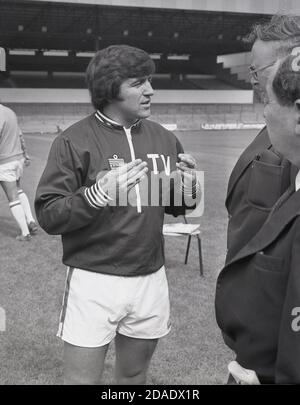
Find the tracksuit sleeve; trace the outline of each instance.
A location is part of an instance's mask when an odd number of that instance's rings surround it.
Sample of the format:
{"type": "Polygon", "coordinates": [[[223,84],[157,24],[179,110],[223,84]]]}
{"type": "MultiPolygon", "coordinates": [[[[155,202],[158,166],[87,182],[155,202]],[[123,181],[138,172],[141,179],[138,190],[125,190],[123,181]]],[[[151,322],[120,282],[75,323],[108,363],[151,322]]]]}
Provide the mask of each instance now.
{"type": "Polygon", "coordinates": [[[277,384],[300,384],[300,270],[299,266],[300,260],[300,225],[297,236],[294,240],[292,251],[290,274],[287,287],[280,328],[278,346],[275,374],[275,380],[277,384]]]}
{"type": "Polygon", "coordinates": [[[89,224],[95,217],[99,211],[100,206],[91,203],[87,195],[88,188],[82,183],[85,176],[83,166],[78,154],[70,141],[62,136],[58,136],[54,141],[51,148],[46,166],[39,183],[36,194],[35,203],[35,208],[38,221],[42,228],[49,234],[64,234],[81,228],[89,224]]]}
{"type": "MultiPolygon", "coordinates": [[[[181,200],[182,202],[180,206],[175,205],[175,201],[177,201],[177,199],[174,194],[176,192],[180,192],[181,195],[181,190],[177,187],[176,188],[176,183],[178,183],[178,181],[174,181],[170,190],[170,205],[165,207],[165,213],[169,215],[174,215],[172,216],[176,217],[180,215],[185,215],[186,211],[186,209],[184,205],[183,199],[181,200]],[[174,185],[175,182],[175,187],[174,185]]],[[[179,140],[175,136],[176,140],[176,149],[177,157],[179,153],[184,153],[184,150],[179,140]]]]}
{"type": "MultiPolygon", "coordinates": [[[[175,182],[175,187],[171,188],[171,192],[170,199],[171,202],[170,207],[166,207],[165,210],[166,214],[170,214],[176,217],[179,215],[185,215],[187,209],[195,209],[198,204],[200,203],[201,199],[201,192],[200,185],[197,180],[197,184],[195,186],[188,189],[183,185],[182,179],[178,182],[175,182]],[[181,206],[176,206],[173,201],[178,201],[181,197],[181,206]]],[[[185,152],[179,140],[176,137],[176,145],[177,155],[185,152]]]]}

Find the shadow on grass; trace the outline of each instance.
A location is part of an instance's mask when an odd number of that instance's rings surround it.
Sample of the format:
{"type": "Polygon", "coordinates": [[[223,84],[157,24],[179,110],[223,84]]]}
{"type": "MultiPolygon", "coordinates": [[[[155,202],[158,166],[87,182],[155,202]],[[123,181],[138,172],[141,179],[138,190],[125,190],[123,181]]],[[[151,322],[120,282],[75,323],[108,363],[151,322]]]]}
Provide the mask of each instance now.
{"type": "Polygon", "coordinates": [[[13,218],[9,218],[5,216],[0,216],[0,234],[1,234],[7,237],[11,237],[15,238],[19,232],[18,233],[18,229],[15,223],[13,218]]]}
{"type": "Polygon", "coordinates": [[[171,271],[174,270],[174,271],[179,269],[178,268],[185,272],[191,272],[195,271],[195,267],[198,270],[197,264],[199,267],[199,264],[194,262],[192,259],[190,264],[188,261],[188,264],[184,264],[184,257],[182,261],[180,261],[173,259],[167,258],[165,264],[166,269],[171,271]]]}

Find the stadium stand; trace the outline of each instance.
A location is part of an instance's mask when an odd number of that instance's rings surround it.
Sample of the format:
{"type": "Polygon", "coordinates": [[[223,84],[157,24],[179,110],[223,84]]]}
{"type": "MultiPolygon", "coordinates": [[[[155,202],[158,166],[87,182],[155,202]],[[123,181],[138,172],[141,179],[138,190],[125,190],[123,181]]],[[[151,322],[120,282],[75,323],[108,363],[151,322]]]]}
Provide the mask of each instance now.
{"type": "Polygon", "coordinates": [[[181,129],[200,129],[203,125],[224,124],[249,124],[262,122],[261,106],[253,104],[253,97],[246,70],[246,58],[250,47],[241,40],[254,23],[270,18],[268,14],[257,14],[253,8],[244,13],[232,2],[198,2],[192,7],[188,3],[186,9],[177,2],[162,2],[163,8],[157,8],[161,1],[148,1],[146,5],[139,1],[123,1],[124,7],[117,2],[105,1],[92,2],[86,1],[40,1],[2,0],[0,4],[0,46],[6,50],[7,67],[5,72],[0,72],[0,101],[16,109],[24,130],[35,131],[40,127],[40,132],[57,131],[91,111],[88,99],[84,96],[70,102],[70,93],[85,89],[84,72],[90,58],[96,50],[115,43],[125,43],[143,48],[151,54],[157,66],[157,73],[154,77],[153,85],[157,92],[153,100],[153,119],[165,124],[172,124],[181,129]],[[50,90],[68,89],[54,100],[50,90]],[[40,90],[38,98],[34,90],[40,90]],[[22,89],[27,95],[25,101],[22,89]],[[27,118],[34,114],[34,120],[27,118]],[[236,92],[240,90],[240,97],[236,92]]]}

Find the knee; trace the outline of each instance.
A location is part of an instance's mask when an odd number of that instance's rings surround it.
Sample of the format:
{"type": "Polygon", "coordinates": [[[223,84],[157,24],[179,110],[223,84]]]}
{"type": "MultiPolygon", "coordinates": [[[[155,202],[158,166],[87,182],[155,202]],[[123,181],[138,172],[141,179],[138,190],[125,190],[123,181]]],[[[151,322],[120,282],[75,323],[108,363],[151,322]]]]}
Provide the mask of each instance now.
{"type": "Polygon", "coordinates": [[[15,182],[2,182],[2,188],[3,188],[9,202],[13,202],[17,200],[18,200],[18,190],[15,182]]]}
{"type": "Polygon", "coordinates": [[[147,375],[146,374],[146,370],[142,369],[144,370],[130,370],[132,371],[127,370],[124,372],[120,372],[120,371],[116,373],[116,383],[119,385],[145,385],[146,383],[146,379],[147,375]]]}

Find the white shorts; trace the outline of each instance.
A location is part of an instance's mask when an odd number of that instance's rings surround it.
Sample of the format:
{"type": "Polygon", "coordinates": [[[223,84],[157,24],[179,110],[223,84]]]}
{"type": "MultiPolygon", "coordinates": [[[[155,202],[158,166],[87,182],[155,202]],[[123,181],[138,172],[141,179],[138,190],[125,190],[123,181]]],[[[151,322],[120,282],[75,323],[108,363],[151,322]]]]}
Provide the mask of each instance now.
{"type": "Polygon", "coordinates": [[[24,161],[24,159],[19,159],[19,160],[8,162],[9,163],[0,164],[0,181],[14,182],[15,181],[19,180],[23,173],[24,161]]]}
{"type": "Polygon", "coordinates": [[[110,343],[118,333],[132,338],[149,339],[157,339],[169,333],[170,327],[169,319],[170,309],[168,285],[164,266],[159,270],[151,275],[132,277],[125,277],[96,273],[75,268],[68,269],[66,285],[58,332],[57,336],[67,342],[76,346],[87,347],[99,347],[110,343]]]}

